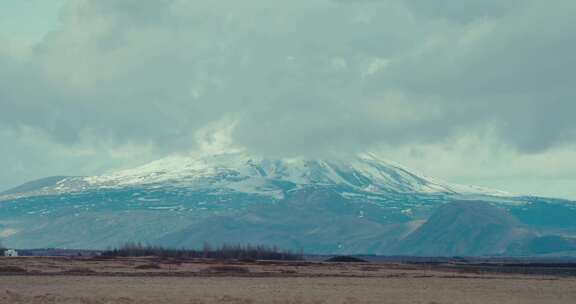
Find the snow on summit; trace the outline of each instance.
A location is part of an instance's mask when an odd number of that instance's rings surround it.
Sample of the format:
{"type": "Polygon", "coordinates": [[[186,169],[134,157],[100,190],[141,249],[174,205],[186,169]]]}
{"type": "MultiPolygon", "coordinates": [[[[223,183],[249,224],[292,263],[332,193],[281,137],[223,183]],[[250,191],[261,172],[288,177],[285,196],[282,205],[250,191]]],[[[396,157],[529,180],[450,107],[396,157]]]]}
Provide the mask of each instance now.
{"type": "Polygon", "coordinates": [[[406,193],[421,193],[476,194],[498,196],[506,196],[510,194],[480,188],[448,184],[410,171],[400,166],[381,159],[374,154],[368,153],[360,154],[352,157],[329,160],[302,158],[268,158],[251,155],[243,151],[234,150],[230,152],[202,153],[167,157],[135,168],[97,176],[85,177],[72,177],[61,180],[55,186],[43,188],[41,192],[48,193],[76,192],[94,189],[141,187],[166,187],[230,191],[282,198],[284,192],[309,187],[337,187],[367,194],[406,193]]]}

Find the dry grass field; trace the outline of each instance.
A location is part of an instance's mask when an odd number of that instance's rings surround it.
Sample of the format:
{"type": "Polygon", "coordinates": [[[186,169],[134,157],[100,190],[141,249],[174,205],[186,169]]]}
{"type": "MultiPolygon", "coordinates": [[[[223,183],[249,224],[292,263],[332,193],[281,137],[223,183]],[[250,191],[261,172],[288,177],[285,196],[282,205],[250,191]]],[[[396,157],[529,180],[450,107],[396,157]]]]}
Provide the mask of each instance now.
{"type": "Polygon", "coordinates": [[[516,268],[512,269],[499,269],[453,265],[420,265],[341,263],[277,262],[232,262],[146,258],[0,258],[0,303],[139,304],[306,304],[358,304],[363,303],[394,304],[411,303],[434,304],[466,304],[515,303],[519,304],[576,303],[576,277],[562,269],[547,271],[545,275],[536,270],[516,268]]]}

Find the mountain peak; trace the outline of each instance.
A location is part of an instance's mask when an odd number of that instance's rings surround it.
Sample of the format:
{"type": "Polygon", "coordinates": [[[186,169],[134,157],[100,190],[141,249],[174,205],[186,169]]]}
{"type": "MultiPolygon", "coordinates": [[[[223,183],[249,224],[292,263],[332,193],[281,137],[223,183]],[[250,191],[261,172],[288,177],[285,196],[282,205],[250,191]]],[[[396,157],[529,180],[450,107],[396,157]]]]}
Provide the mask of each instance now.
{"type": "Polygon", "coordinates": [[[308,187],[337,187],[345,191],[379,194],[389,193],[470,194],[497,196],[511,196],[507,193],[474,187],[455,185],[436,180],[413,172],[401,166],[385,160],[372,153],[365,153],[345,158],[323,159],[316,159],[300,157],[286,158],[268,158],[234,150],[230,152],[222,152],[211,154],[195,154],[171,156],[134,168],[97,176],[61,178],[55,184],[47,185],[38,182],[38,187],[21,187],[7,193],[13,195],[38,195],[114,188],[170,186],[176,188],[217,189],[224,191],[233,191],[282,198],[286,192],[308,187]]]}
{"type": "Polygon", "coordinates": [[[14,247],[104,248],[128,241],[143,241],[177,247],[193,247],[205,241],[228,243],[237,242],[280,245],[289,248],[303,248],[312,253],[382,253],[445,254],[460,253],[483,254],[500,253],[514,245],[514,252],[525,252],[534,246],[528,243],[537,235],[519,233],[517,221],[536,229],[572,229],[576,208],[569,202],[502,195],[498,192],[450,184],[426,177],[369,153],[341,158],[317,159],[300,157],[286,158],[272,158],[252,155],[245,152],[234,151],[225,153],[199,154],[171,156],[131,169],[90,177],[56,177],[29,183],[0,196],[0,233],[14,247]],[[548,223],[541,220],[542,210],[564,213],[568,221],[548,223]],[[460,247],[429,245],[435,251],[427,251],[417,245],[424,239],[432,245],[436,239],[457,242],[460,247]],[[474,239],[489,236],[480,248],[473,247],[474,239]],[[482,200],[500,208],[496,209],[485,203],[469,203],[482,200]],[[495,237],[502,231],[507,233],[505,239],[495,237]],[[503,229],[491,233],[494,224],[503,229]],[[460,234],[465,227],[472,234],[460,234]]]}

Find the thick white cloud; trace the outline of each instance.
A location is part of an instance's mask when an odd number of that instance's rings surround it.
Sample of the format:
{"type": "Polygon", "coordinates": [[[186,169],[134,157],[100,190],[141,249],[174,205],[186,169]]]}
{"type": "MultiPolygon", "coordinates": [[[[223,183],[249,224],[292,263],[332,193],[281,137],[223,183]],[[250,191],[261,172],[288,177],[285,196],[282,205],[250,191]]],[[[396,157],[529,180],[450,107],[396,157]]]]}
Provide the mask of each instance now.
{"type": "Polygon", "coordinates": [[[494,135],[494,131],[486,130],[462,135],[445,141],[431,144],[416,144],[405,146],[382,147],[381,151],[383,155],[409,168],[413,168],[432,177],[440,177],[447,180],[467,185],[474,185],[503,190],[518,194],[535,195],[576,199],[576,176],[575,172],[576,166],[576,145],[567,145],[550,149],[542,153],[522,153],[499,141],[494,135]]]}
{"type": "MultiPolygon", "coordinates": [[[[576,3],[569,0],[543,1],[449,0],[435,1],[413,0],[300,0],[286,1],[252,0],[242,1],[210,0],[69,0],[61,13],[61,26],[30,51],[22,52],[10,42],[0,45],[0,122],[14,155],[21,149],[54,149],[47,160],[69,157],[54,147],[114,149],[121,147],[147,147],[145,159],[195,148],[198,131],[222,119],[234,121],[233,141],[260,153],[277,155],[318,154],[334,151],[354,152],[381,146],[403,149],[425,146],[441,147],[451,141],[472,136],[495,153],[488,153],[493,159],[545,155],[564,157],[570,153],[553,154],[571,148],[576,140],[575,71],[576,36],[571,34],[576,25],[576,3]],[[21,145],[22,129],[31,130],[46,139],[33,148],[21,145]],[[472,134],[491,129],[490,141],[472,134]]],[[[112,166],[106,154],[102,154],[101,166],[112,166]]],[[[98,171],[87,168],[76,174],[98,171]]],[[[61,172],[72,174],[71,166],[61,172]]],[[[450,172],[443,175],[461,179],[450,172]]],[[[430,169],[433,173],[450,171],[430,169]]]]}
{"type": "Polygon", "coordinates": [[[73,144],[60,144],[48,138],[45,134],[34,129],[25,127],[17,130],[0,130],[0,141],[2,145],[0,153],[0,180],[1,190],[32,180],[49,176],[68,175],[89,175],[98,172],[105,172],[115,168],[129,168],[140,164],[157,156],[152,145],[139,145],[127,143],[121,145],[105,143],[100,139],[96,140],[88,135],[83,137],[80,142],[73,144]]]}
{"type": "Polygon", "coordinates": [[[438,0],[434,1],[420,0],[407,0],[405,1],[415,13],[427,15],[438,18],[443,18],[453,20],[460,22],[468,22],[479,19],[501,17],[513,12],[527,2],[526,0],[509,0],[505,1],[493,0],[462,0],[458,1],[450,0],[438,0]]]}

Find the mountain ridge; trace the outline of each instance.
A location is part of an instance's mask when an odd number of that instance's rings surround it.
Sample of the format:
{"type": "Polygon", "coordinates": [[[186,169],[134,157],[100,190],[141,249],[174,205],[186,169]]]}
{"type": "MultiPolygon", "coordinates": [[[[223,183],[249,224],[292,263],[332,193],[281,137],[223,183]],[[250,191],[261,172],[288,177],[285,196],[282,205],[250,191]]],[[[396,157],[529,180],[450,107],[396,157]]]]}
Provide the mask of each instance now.
{"type": "Polygon", "coordinates": [[[258,185],[242,185],[242,180],[250,178],[252,182],[265,182],[261,180],[278,180],[298,185],[344,184],[356,188],[362,188],[367,192],[374,192],[445,193],[457,193],[476,194],[507,197],[515,195],[502,191],[447,183],[418,174],[399,165],[381,159],[370,153],[360,154],[344,161],[301,158],[267,158],[235,152],[236,153],[223,153],[205,156],[175,156],[162,159],[131,169],[100,175],[84,177],[50,177],[34,181],[0,193],[0,201],[4,195],[14,195],[27,193],[42,195],[99,188],[108,188],[171,183],[175,186],[189,186],[207,181],[214,182],[218,175],[225,178],[225,174],[238,175],[237,181],[229,180],[230,183],[235,182],[236,186],[254,186],[250,189],[236,189],[258,192],[258,185]],[[47,180],[54,180],[54,184],[35,189],[40,192],[18,190],[30,190],[24,185],[32,185],[47,180]]]}
{"type": "Polygon", "coordinates": [[[453,185],[423,176],[369,154],[338,160],[316,160],[303,158],[271,159],[235,152],[206,155],[178,156],[160,160],[132,169],[91,177],[59,177],[31,183],[0,196],[0,236],[10,246],[19,248],[48,247],[102,249],[132,240],[175,247],[196,247],[204,242],[219,243],[259,243],[304,250],[309,253],[450,255],[459,254],[482,255],[514,254],[518,255],[535,253],[571,249],[572,239],[576,234],[576,204],[565,200],[522,196],[472,187],[453,185]],[[513,234],[503,242],[491,228],[493,217],[513,219],[514,225],[503,225],[502,233],[523,228],[527,233],[519,235],[513,234]],[[446,229],[434,222],[454,222],[474,233],[460,238],[458,227],[446,229]],[[481,247],[468,242],[466,238],[484,239],[481,247]],[[458,206],[454,214],[445,212],[445,206],[458,206]],[[547,217],[563,219],[553,222],[547,217]],[[478,203],[486,207],[473,207],[478,203]],[[539,239],[548,236],[561,237],[539,239]],[[545,250],[537,246],[548,246],[545,250]]]}

